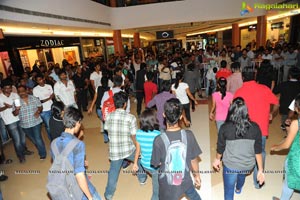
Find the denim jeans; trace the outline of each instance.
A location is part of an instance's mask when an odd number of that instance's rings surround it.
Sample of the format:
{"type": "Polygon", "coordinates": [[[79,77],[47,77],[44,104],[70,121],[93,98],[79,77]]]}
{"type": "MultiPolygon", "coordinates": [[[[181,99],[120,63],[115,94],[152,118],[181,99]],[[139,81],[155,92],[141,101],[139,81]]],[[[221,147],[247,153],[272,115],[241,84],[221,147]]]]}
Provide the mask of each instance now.
{"type": "Polygon", "coordinates": [[[236,170],[228,168],[224,165],[223,166],[223,174],[224,192],[224,200],[233,200],[234,198],[234,193],[235,187],[237,190],[241,190],[245,182],[245,179],[247,174],[238,170],[236,170]]]}
{"type": "Polygon", "coordinates": [[[0,118],[0,126],[1,138],[1,142],[4,143],[8,141],[9,139],[9,137],[5,126],[4,122],[2,118],[0,118]]]}
{"type": "Polygon", "coordinates": [[[49,141],[51,141],[51,137],[50,132],[49,122],[51,117],[51,110],[47,111],[43,111],[40,115],[42,119],[44,124],[45,124],[45,129],[46,129],[49,141]]]}
{"type": "Polygon", "coordinates": [[[201,197],[200,196],[194,187],[193,185],[192,187],[188,189],[185,193],[186,197],[188,197],[189,200],[201,200],[201,197]]]}
{"type": "MultiPolygon", "coordinates": [[[[288,166],[288,162],[286,158],[285,163],[285,178],[283,184],[280,200],[290,200],[293,195],[294,191],[294,190],[288,187],[288,183],[287,183],[288,181],[286,171],[288,166]]],[[[299,196],[300,198],[300,194],[298,194],[299,196]]]]}
{"type": "Polygon", "coordinates": [[[41,124],[39,124],[33,127],[27,128],[23,128],[23,129],[27,136],[33,143],[36,147],[39,153],[39,156],[42,157],[46,157],[47,154],[46,151],[45,145],[41,135],[41,124]]]}
{"type": "MultiPolygon", "coordinates": [[[[135,152],[135,150],[131,155],[126,158],[123,159],[110,161],[110,168],[108,174],[108,178],[106,187],[104,195],[107,200],[112,200],[113,198],[114,193],[116,189],[117,183],[119,176],[120,170],[124,159],[126,159],[132,161],[134,160],[135,152]]],[[[140,183],[144,183],[145,182],[147,178],[147,174],[145,172],[143,168],[140,164],[140,160],[138,160],[138,165],[139,169],[137,173],[137,176],[140,183]]]]}
{"type": "Polygon", "coordinates": [[[225,121],[217,120],[219,121],[216,121],[217,128],[218,132],[219,132],[221,125],[224,124],[225,121]]]}
{"type": "Polygon", "coordinates": [[[144,168],[146,172],[149,172],[147,173],[151,174],[152,178],[152,195],[151,200],[159,200],[159,184],[158,171],[156,170],[144,168]]]}
{"type": "MultiPolygon", "coordinates": [[[[262,136],[262,153],[263,165],[263,169],[265,165],[265,160],[266,154],[265,149],[266,141],[267,137],[266,136],[262,136]]],[[[253,179],[255,188],[259,189],[260,187],[260,186],[257,179],[257,173],[258,169],[257,168],[257,163],[253,171],[253,179]]]]}
{"type": "Polygon", "coordinates": [[[20,122],[18,121],[7,125],[6,126],[6,127],[10,134],[12,138],[14,145],[15,150],[17,155],[19,159],[24,159],[25,157],[24,153],[26,145],[25,140],[25,134],[23,130],[22,129],[19,124],[20,122]]]}
{"type": "Polygon", "coordinates": [[[101,109],[96,109],[97,116],[99,117],[101,125],[100,128],[101,126],[101,130],[99,131],[103,132],[104,142],[108,142],[109,140],[108,136],[108,132],[105,130],[104,129],[104,124],[103,120],[102,113],[101,109]]]}
{"type": "Polygon", "coordinates": [[[101,198],[98,192],[95,192],[93,195],[92,199],[95,200],[101,200],[101,198]]]}
{"type": "Polygon", "coordinates": [[[212,93],[216,91],[216,79],[212,79],[212,83],[214,86],[211,92],[211,94],[209,94],[210,87],[210,83],[211,84],[209,79],[206,79],[206,95],[208,96],[212,94],[212,93]]]}

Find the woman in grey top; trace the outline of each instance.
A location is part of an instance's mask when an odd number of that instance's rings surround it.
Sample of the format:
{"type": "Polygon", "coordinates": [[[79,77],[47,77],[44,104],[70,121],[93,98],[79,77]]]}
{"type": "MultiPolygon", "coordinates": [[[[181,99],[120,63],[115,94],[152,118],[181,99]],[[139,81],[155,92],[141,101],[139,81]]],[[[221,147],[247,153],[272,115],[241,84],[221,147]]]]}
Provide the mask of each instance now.
{"type": "Polygon", "coordinates": [[[251,173],[257,161],[258,169],[257,179],[259,184],[263,184],[264,180],[262,156],[262,145],[261,132],[257,124],[249,120],[248,111],[244,101],[242,98],[239,97],[234,100],[230,107],[225,123],[221,126],[218,137],[216,158],[213,164],[214,169],[220,171],[221,159],[222,156],[223,168],[224,192],[224,200],[233,200],[234,196],[234,192],[240,195],[247,174],[251,173]]]}

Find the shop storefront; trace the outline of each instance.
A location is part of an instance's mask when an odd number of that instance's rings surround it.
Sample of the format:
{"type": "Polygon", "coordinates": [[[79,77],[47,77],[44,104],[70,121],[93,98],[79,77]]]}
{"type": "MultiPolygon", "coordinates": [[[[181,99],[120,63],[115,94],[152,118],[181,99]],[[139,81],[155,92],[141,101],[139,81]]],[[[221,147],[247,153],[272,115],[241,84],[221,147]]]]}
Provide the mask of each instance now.
{"type": "Polygon", "coordinates": [[[155,48],[158,52],[158,53],[162,53],[167,52],[168,54],[172,54],[176,52],[176,51],[180,51],[182,48],[182,40],[173,39],[171,40],[167,40],[153,41],[153,46],[154,44],[155,48]]]}
{"type": "Polygon", "coordinates": [[[89,58],[100,58],[104,60],[106,60],[106,55],[105,48],[106,50],[105,38],[81,38],[81,45],[84,59],[89,58]]]}
{"type": "Polygon", "coordinates": [[[289,33],[290,21],[290,17],[286,17],[284,18],[278,19],[270,21],[268,21],[267,26],[267,36],[266,38],[268,43],[273,47],[275,47],[277,43],[282,45],[285,42],[289,42],[289,33]]]}
{"type": "Polygon", "coordinates": [[[9,75],[10,71],[13,71],[11,63],[11,60],[9,54],[10,53],[9,50],[6,40],[3,38],[4,39],[0,39],[0,71],[3,75],[4,79],[5,78],[9,75]]]}
{"type": "MultiPolygon", "coordinates": [[[[242,48],[247,48],[245,47],[249,44],[255,44],[256,38],[256,24],[252,25],[250,25],[245,27],[241,27],[240,30],[240,44],[242,48]]],[[[256,48],[254,47],[252,46],[252,48],[256,48]]]]}
{"type": "MultiPolygon", "coordinates": [[[[281,45],[285,42],[289,42],[290,22],[290,17],[287,17],[278,19],[274,20],[271,20],[267,21],[266,42],[265,46],[272,47],[274,48],[277,44],[281,44],[281,45]]],[[[255,44],[256,38],[256,24],[255,24],[240,28],[240,33],[241,39],[240,41],[242,48],[245,48],[247,44],[255,44]]],[[[251,47],[255,49],[255,46],[251,47]]]]}
{"type": "Polygon", "coordinates": [[[6,41],[12,52],[15,60],[20,63],[23,68],[28,67],[32,67],[36,61],[42,62],[47,66],[51,63],[59,63],[61,66],[62,60],[66,59],[70,64],[74,64],[76,61],[80,63],[81,61],[80,42],[79,38],[73,38],[43,37],[6,37],[6,41]]]}

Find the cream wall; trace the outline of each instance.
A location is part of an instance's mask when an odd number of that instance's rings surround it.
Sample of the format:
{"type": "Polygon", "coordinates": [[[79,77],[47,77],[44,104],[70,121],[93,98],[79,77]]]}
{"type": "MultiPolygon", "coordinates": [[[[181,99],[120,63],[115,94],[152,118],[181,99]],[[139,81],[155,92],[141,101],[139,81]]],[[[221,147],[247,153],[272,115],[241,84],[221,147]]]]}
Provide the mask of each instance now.
{"type": "Polygon", "coordinates": [[[241,41],[240,43],[242,47],[242,48],[246,48],[246,46],[248,43],[253,41],[254,39],[256,42],[256,31],[250,31],[249,33],[248,28],[244,29],[241,29],[240,40],[241,41]]]}
{"type": "MultiPolygon", "coordinates": [[[[111,14],[110,12],[110,8],[90,0],[41,0],[0,0],[0,5],[4,5],[17,8],[34,11],[59,15],[90,20],[100,22],[110,23],[111,14]]],[[[30,22],[46,24],[59,25],[66,26],[89,27],[109,29],[112,27],[105,25],[94,24],[83,22],[79,22],[60,19],[45,17],[36,16],[19,13],[5,11],[1,10],[0,18],[22,22],[30,22]]]]}
{"type": "Polygon", "coordinates": [[[27,55],[29,60],[30,66],[31,70],[32,68],[32,67],[37,59],[38,59],[37,50],[35,49],[31,49],[33,50],[27,50],[27,55]]]}
{"type": "Polygon", "coordinates": [[[61,67],[62,61],[64,59],[63,54],[63,49],[61,48],[53,48],[52,51],[53,56],[54,60],[55,63],[59,63],[61,67]]]}
{"type": "MultiPolygon", "coordinates": [[[[110,23],[111,27],[109,26],[64,20],[28,15],[20,13],[14,13],[5,11],[1,11],[1,19],[13,20],[23,22],[32,22],[57,25],[70,26],[90,27],[95,28],[103,28],[112,30],[151,26],[203,21],[239,18],[241,17],[240,13],[243,0],[226,0],[226,6],[223,5],[225,1],[215,0],[189,0],[151,4],[136,6],[116,8],[110,8],[92,1],[72,0],[46,0],[42,1],[34,0],[2,0],[0,4],[13,7],[29,10],[85,19],[110,23]]],[[[266,13],[264,9],[255,9],[254,12],[248,14],[244,18],[263,15],[266,13]]],[[[253,6],[256,0],[247,0],[247,4],[253,6]]],[[[268,2],[270,0],[261,0],[260,3],[268,2]]],[[[273,0],[273,3],[280,0],[273,0]]]]}

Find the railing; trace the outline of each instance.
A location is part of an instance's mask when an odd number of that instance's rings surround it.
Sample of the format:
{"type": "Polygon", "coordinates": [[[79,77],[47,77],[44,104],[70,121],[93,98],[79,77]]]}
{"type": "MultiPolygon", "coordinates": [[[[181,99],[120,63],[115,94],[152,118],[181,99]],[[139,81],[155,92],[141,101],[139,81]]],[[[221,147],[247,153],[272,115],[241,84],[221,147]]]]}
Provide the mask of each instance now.
{"type": "MultiPolygon", "coordinates": [[[[115,0],[117,5],[117,7],[123,7],[132,6],[148,4],[159,3],[167,2],[178,1],[183,1],[181,0],[115,0]]],[[[110,7],[110,0],[91,0],[93,1],[110,7]]]]}

